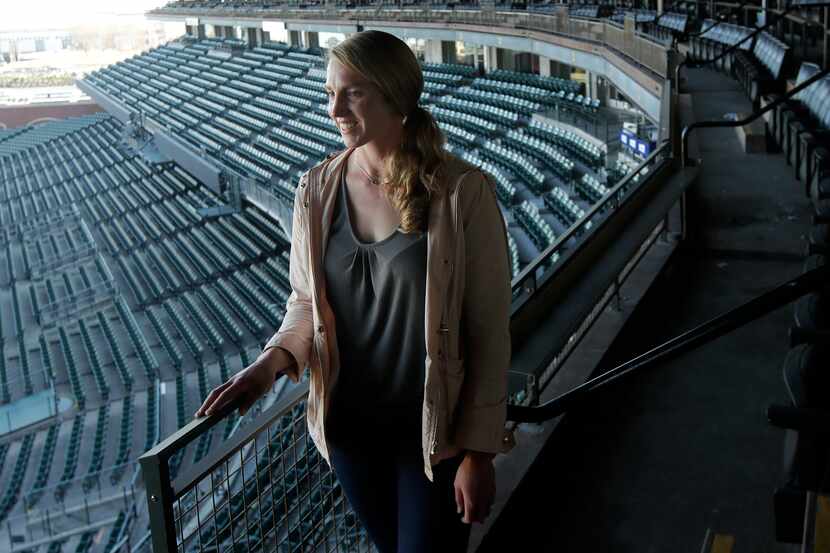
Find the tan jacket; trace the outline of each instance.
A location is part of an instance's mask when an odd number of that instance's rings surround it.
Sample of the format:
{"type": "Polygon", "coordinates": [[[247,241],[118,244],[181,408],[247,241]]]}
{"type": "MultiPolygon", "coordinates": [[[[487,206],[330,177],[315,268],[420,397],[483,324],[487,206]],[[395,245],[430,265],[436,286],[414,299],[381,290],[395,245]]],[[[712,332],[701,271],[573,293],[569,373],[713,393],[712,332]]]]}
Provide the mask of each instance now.
{"type": "MultiPolygon", "coordinates": [[[[450,155],[446,192],[431,198],[428,219],[427,278],[425,300],[426,371],[422,420],[422,443],[425,475],[432,481],[432,465],[466,450],[504,454],[513,447],[512,435],[505,430],[508,367],[510,359],[509,311],[511,302],[510,267],[505,225],[498,207],[493,180],[471,164],[450,155]]],[[[309,433],[318,450],[331,467],[323,426],[331,392],[338,378],[339,362],[334,314],[326,298],[323,262],[341,170],[354,148],[349,148],[310,169],[302,176],[295,195],[289,275],[292,288],[283,323],[262,351],[277,345],[289,351],[297,362],[284,372],[296,383],[306,366],[310,366],[309,393],[306,412],[309,433]]]]}

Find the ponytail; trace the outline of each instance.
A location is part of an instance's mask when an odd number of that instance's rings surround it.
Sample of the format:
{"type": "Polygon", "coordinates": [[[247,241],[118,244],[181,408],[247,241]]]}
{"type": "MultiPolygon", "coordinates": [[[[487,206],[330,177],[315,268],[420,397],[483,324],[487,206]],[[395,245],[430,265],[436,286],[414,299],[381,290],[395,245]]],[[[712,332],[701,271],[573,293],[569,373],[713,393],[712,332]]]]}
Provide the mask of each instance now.
{"type": "Polygon", "coordinates": [[[444,148],[445,138],[431,113],[420,106],[415,106],[404,119],[404,134],[400,149],[396,151],[386,159],[385,172],[389,176],[383,185],[385,191],[391,202],[401,213],[401,230],[406,233],[426,230],[430,198],[441,190],[441,172],[447,159],[444,148]]]}

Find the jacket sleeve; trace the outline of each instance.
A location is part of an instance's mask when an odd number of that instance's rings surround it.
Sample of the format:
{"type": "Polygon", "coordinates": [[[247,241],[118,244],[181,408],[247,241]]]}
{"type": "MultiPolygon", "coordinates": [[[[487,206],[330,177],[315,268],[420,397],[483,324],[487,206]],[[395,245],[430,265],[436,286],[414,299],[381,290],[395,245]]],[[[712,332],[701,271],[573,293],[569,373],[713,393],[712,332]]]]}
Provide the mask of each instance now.
{"type": "Polygon", "coordinates": [[[507,377],[511,353],[510,321],[511,291],[511,275],[506,228],[496,198],[494,181],[485,172],[473,171],[464,184],[462,206],[465,260],[465,278],[461,320],[461,336],[465,358],[465,375],[460,394],[457,418],[456,444],[466,450],[492,453],[507,452],[510,439],[505,430],[507,399],[507,377]]]}
{"type": "Polygon", "coordinates": [[[286,302],[286,312],[280,327],[263,348],[263,352],[272,347],[280,347],[288,351],[296,362],[283,371],[293,382],[298,383],[308,361],[313,341],[313,320],[310,281],[308,271],[309,263],[306,236],[307,229],[303,222],[305,185],[307,181],[307,174],[301,178],[300,183],[295,192],[293,211],[289,269],[289,279],[292,290],[286,302]]]}

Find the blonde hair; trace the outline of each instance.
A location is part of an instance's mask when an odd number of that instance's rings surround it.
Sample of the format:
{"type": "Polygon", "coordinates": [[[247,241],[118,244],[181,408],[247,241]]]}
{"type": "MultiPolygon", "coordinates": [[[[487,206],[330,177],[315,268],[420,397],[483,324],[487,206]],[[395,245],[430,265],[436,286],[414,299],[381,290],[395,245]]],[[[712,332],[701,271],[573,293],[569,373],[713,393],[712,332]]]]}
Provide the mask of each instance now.
{"type": "Polygon", "coordinates": [[[430,112],[418,106],[424,84],[423,75],[417,59],[407,44],[392,34],[374,30],[355,33],[326,53],[326,64],[333,56],[340,63],[355,71],[378,88],[388,105],[405,118],[403,137],[400,147],[385,159],[384,171],[387,180],[382,184],[384,192],[401,215],[401,230],[406,233],[426,230],[430,195],[440,192],[443,181],[440,174],[448,157],[444,147],[446,139],[430,112]]]}

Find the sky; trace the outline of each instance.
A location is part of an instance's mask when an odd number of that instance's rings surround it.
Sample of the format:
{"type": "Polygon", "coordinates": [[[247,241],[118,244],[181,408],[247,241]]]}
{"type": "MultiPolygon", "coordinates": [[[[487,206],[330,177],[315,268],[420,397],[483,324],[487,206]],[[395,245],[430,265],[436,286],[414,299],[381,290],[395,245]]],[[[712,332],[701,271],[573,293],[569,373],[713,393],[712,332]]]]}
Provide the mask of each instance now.
{"type": "Polygon", "coordinates": [[[2,0],[3,7],[0,19],[0,32],[22,30],[59,29],[74,25],[86,23],[91,24],[102,23],[115,20],[143,20],[143,12],[167,4],[167,0],[2,0]]]}

